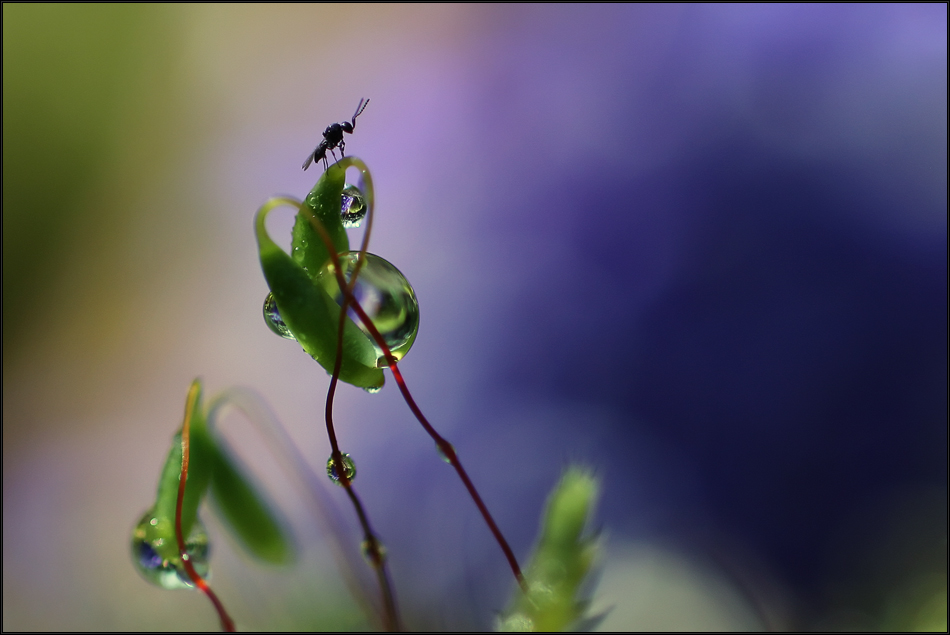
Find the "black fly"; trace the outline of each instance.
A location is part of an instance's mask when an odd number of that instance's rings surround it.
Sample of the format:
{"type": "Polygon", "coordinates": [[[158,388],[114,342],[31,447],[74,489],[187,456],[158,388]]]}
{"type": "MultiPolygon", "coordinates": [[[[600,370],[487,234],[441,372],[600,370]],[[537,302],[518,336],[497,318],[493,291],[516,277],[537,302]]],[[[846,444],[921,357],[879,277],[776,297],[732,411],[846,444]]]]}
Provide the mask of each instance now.
{"type": "Polygon", "coordinates": [[[326,128],[323,134],[323,139],[301,166],[306,171],[312,162],[323,160],[326,171],[328,164],[326,154],[328,150],[336,160],[334,149],[339,147],[342,157],[344,152],[345,144],[343,136],[344,132],[352,134],[355,128],[357,118],[369,103],[369,99],[363,98],[360,102],[351,120],[332,124],[326,128]]]}

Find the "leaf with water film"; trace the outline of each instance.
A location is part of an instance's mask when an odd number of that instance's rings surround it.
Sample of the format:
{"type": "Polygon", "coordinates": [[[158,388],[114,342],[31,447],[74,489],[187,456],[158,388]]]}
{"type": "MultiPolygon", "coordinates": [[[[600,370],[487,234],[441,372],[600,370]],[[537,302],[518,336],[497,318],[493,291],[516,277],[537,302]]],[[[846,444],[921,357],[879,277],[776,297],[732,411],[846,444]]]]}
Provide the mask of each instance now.
{"type": "MultiPolygon", "coordinates": [[[[272,330],[283,337],[293,338],[326,369],[332,372],[336,358],[340,303],[343,299],[338,287],[332,289],[336,275],[326,244],[330,242],[343,263],[343,277],[348,281],[358,252],[350,252],[344,225],[355,223],[373,206],[372,180],[364,163],[355,157],[346,157],[327,169],[303,203],[283,198],[270,199],[258,212],[256,227],[262,268],[271,291],[264,306],[265,321],[272,330]],[[296,205],[298,210],[292,236],[292,253],[289,258],[267,235],[263,220],[271,210],[282,204],[296,205]],[[365,184],[365,193],[354,186],[344,184],[347,167],[359,169],[365,184]],[[306,285],[308,279],[325,293],[315,292],[306,285]]],[[[418,306],[411,288],[401,273],[384,260],[367,253],[354,292],[396,358],[401,358],[413,343],[418,326],[418,306]]],[[[378,369],[388,365],[385,356],[368,333],[349,318],[344,321],[342,368],[338,379],[365,388],[377,388],[383,385],[383,375],[378,369]]]]}
{"type": "Polygon", "coordinates": [[[335,162],[321,177],[303,202],[301,212],[297,214],[292,232],[291,252],[294,260],[307,272],[311,279],[315,279],[318,273],[329,259],[330,255],[323,240],[310,221],[310,214],[320,222],[334,245],[338,254],[349,251],[348,237],[344,228],[341,216],[341,201],[345,184],[345,166],[335,162]]]}
{"type": "Polygon", "coordinates": [[[599,549],[597,537],[583,534],[599,491],[598,481],[588,470],[572,466],[565,472],[549,498],[542,522],[539,539],[524,575],[527,592],[518,590],[509,609],[498,623],[498,631],[557,631],[570,630],[583,616],[588,603],[579,597],[581,586],[597,556],[599,549]]]}
{"type": "MultiPolygon", "coordinates": [[[[279,205],[297,203],[288,199],[271,199],[257,212],[256,231],[262,268],[279,312],[280,318],[304,350],[332,373],[336,355],[340,308],[322,289],[317,287],[306,270],[293,258],[284,252],[268,235],[265,226],[266,215],[279,205]]],[[[376,367],[377,355],[372,343],[351,320],[346,320],[344,327],[342,366],[340,380],[362,387],[378,387],[384,383],[382,371],[376,367]]],[[[338,224],[342,182],[336,194],[338,224]]],[[[302,208],[298,218],[312,214],[309,208],[302,208]]]]}

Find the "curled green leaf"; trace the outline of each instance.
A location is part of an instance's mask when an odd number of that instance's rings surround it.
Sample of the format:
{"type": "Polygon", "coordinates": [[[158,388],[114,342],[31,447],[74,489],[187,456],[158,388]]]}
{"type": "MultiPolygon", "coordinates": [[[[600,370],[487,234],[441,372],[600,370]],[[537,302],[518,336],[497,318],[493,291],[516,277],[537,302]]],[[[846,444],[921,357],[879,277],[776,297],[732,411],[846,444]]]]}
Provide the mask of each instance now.
{"type": "MultiPolygon", "coordinates": [[[[186,410],[188,425],[189,459],[181,514],[182,534],[192,562],[204,577],[207,573],[208,538],[198,518],[198,507],[209,490],[228,528],[242,546],[253,556],[272,563],[287,563],[293,558],[292,541],[282,521],[267,503],[237,460],[232,457],[225,443],[212,429],[210,419],[215,415],[202,407],[200,380],[196,379],[191,385],[186,410]]],[[[133,557],[136,565],[145,578],[165,588],[178,588],[191,585],[189,578],[184,574],[175,529],[175,521],[182,464],[182,428],[174,436],[171,449],[161,472],[155,504],[142,518],[133,532],[133,557]]],[[[220,397],[212,406],[212,411],[223,403],[220,397]]]]}
{"type": "MultiPolygon", "coordinates": [[[[348,242],[340,217],[340,209],[346,167],[353,165],[365,171],[365,164],[349,156],[326,171],[303,203],[284,197],[271,198],[258,210],[255,226],[261,264],[266,280],[276,302],[281,318],[302,348],[331,373],[336,359],[340,307],[316,282],[317,276],[330,257],[321,230],[340,253],[348,252],[348,242]],[[266,233],[265,218],[272,210],[281,205],[290,205],[298,209],[293,233],[292,256],[285,253],[266,233]]],[[[348,318],[344,326],[340,380],[363,388],[375,388],[383,385],[384,377],[377,365],[378,355],[372,341],[348,318]]],[[[372,192],[370,185],[365,196],[371,205],[372,192]]]]}

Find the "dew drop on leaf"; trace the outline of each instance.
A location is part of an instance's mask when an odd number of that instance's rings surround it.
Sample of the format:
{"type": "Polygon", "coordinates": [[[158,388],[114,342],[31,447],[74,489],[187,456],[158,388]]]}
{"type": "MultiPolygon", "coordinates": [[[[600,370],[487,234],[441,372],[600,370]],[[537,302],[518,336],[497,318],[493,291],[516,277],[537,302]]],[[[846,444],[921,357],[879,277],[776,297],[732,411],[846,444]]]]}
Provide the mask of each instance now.
{"type": "Polygon", "coordinates": [[[371,386],[369,387],[364,387],[363,390],[368,393],[371,394],[375,394],[379,393],[382,389],[382,386],[371,386]]]}
{"type": "MultiPolygon", "coordinates": [[[[419,326],[419,307],[412,287],[400,271],[387,260],[367,252],[354,289],[354,295],[381,335],[397,361],[403,357],[412,345],[419,326]]],[[[333,263],[329,260],[318,274],[318,282],[338,304],[342,304],[343,296],[338,286],[333,263]]],[[[340,254],[339,259],[345,280],[349,281],[357,263],[359,252],[352,251],[340,254]]],[[[377,368],[383,368],[389,365],[382,349],[373,341],[377,354],[377,368]]],[[[369,338],[373,338],[351,308],[348,315],[369,338]]]]}
{"type": "MultiPolygon", "coordinates": [[[[149,510],[143,516],[133,531],[132,538],[132,556],[135,567],[146,580],[160,587],[167,589],[193,588],[193,584],[183,567],[179,557],[167,559],[162,557],[157,550],[163,539],[152,537],[154,527],[158,524],[154,516],[154,510],[149,510]]],[[[186,541],[186,548],[189,558],[197,573],[207,580],[209,576],[208,556],[209,552],[208,535],[201,521],[196,518],[186,541]]]]}
{"type": "Polygon", "coordinates": [[[268,293],[265,299],[263,307],[263,314],[265,322],[270,329],[275,333],[280,336],[287,339],[296,340],[296,338],[284,322],[279,312],[273,293],[268,293]]]}
{"type": "MultiPolygon", "coordinates": [[[[349,454],[344,453],[342,456],[342,461],[344,473],[350,482],[355,478],[356,471],[355,464],[349,454]]],[[[331,455],[327,463],[327,475],[335,484],[342,485],[336,463],[331,455]]]]}
{"type": "Polygon", "coordinates": [[[359,227],[367,212],[367,207],[363,193],[357,186],[347,183],[342,191],[341,217],[343,228],[354,228],[359,227]]]}

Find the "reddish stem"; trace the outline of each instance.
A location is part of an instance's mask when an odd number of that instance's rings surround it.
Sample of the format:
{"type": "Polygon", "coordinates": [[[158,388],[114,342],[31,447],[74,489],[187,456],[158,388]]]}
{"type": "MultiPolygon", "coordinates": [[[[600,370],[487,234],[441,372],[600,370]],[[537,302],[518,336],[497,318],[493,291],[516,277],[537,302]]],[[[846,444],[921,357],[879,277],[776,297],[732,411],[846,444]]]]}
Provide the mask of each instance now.
{"type": "Polygon", "coordinates": [[[408,406],[425,430],[436,443],[439,449],[455,469],[503,552],[513,573],[522,589],[527,592],[526,584],[520,567],[514,554],[459,460],[453,446],[440,435],[427,420],[414,400],[397,365],[397,361],[386,344],[383,338],[359,304],[354,304],[354,309],[377,343],[383,350],[392,373],[408,406]]]}
{"type": "MultiPolygon", "coordinates": [[[[336,388],[342,368],[343,342],[347,308],[351,301],[358,304],[352,293],[361,267],[371,232],[373,216],[370,210],[362,245],[349,284],[340,288],[344,290],[344,297],[341,306],[337,337],[337,346],[333,372],[327,396],[325,416],[328,434],[331,446],[331,460],[334,466],[340,483],[344,488],[356,511],[364,534],[364,542],[371,564],[376,572],[382,596],[384,621],[386,631],[402,631],[392,586],[386,569],[385,560],[379,546],[379,541],[373,531],[367,514],[353,486],[345,466],[335,433],[332,415],[332,408],[336,388]]],[[[343,276],[339,271],[339,261],[334,259],[338,280],[343,276]]],[[[331,247],[328,251],[335,255],[335,249],[331,247]]]]}
{"type": "MultiPolygon", "coordinates": [[[[348,303],[352,303],[354,310],[384,354],[405,401],[417,419],[455,469],[500,547],[520,587],[527,593],[527,586],[522,572],[514,554],[467,474],[452,446],[429,423],[415,402],[397,366],[397,361],[383,338],[352,293],[352,285],[347,283],[341,270],[339,258],[334,245],[321,221],[307,210],[307,216],[325,244],[334,267],[338,285],[343,295],[338,350],[334,374],[331,385],[335,383],[342,361],[341,356],[343,321],[348,303]]],[[[364,236],[357,264],[361,262],[367,248],[368,236],[364,236]]],[[[342,470],[342,459],[335,449],[334,461],[342,470]]],[[[370,224],[373,212],[371,207],[368,213],[370,224]]],[[[331,434],[331,445],[336,437],[331,434]]],[[[301,206],[300,210],[305,210],[306,206],[301,206]]],[[[331,413],[328,405],[328,418],[331,413]]]]}
{"type": "Polygon", "coordinates": [[[187,479],[190,454],[190,420],[200,388],[196,383],[191,386],[186,404],[186,410],[181,433],[182,455],[182,463],[175,515],[175,531],[179,552],[184,568],[192,582],[209,598],[218,614],[221,623],[222,631],[235,633],[236,629],[233,621],[228,614],[222,603],[204,579],[196,571],[190,560],[190,556],[187,551],[182,525],[182,513],[187,479]]]}
{"type": "Polygon", "coordinates": [[[325,416],[327,429],[331,447],[331,457],[339,482],[345,489],[355,509],[364,533],[364,538],[371,564],[376,572],[382,596],[385,626],[387,631],[402,631],[395,598],[386,568],[385,561],[379,547],[379,541],[373,531],[368,517],[347,473],[335,433],[332,416],[332,405],[342,365],[342,345],[346,314],[347,302],[346,297],[351,297],[351,289],[348,288],[341,310],[338,332],[338,343],[335,362],[327,397],[325,416]]]}

